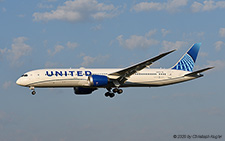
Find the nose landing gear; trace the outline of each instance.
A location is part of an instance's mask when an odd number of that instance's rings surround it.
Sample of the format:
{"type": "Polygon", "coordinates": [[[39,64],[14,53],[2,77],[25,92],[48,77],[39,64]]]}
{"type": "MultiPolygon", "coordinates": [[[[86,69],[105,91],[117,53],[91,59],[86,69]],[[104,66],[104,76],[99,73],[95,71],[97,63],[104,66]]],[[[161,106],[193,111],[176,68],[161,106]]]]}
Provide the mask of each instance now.
{"type": "Polygon", "coordinates": [[[31,94],[34,95],[36,94],[36,92],[34,88],[35,87],[31,87],[28,89],[32,90],[31,94]]]}
{"type": "Polygon", "coordinates": [[[33,95],[37,94],[36,93],[36,91],[34,90],[30,93],[33,95]]]}

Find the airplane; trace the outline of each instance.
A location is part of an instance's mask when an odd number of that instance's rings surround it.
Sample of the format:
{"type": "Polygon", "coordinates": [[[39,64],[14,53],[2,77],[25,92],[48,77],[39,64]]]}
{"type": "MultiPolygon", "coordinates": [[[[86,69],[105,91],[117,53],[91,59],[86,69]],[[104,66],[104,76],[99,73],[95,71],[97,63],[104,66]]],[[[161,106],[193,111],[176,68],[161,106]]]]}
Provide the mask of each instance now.
{"type": "Polygon", "coordinates": [[[174,84],[195,79],[204,76],[200,73],[211,69],[215,67],[209,67],[195,71],[193,73],[194,64],[196,61],[201,44],[202,43],[194,43],[188,50],[179,60],[175,65],[170,68],[166,69],[159,69],[147,68],[156,61],[171,53],[176,50],[173,50],[163,53],[157,56],[147,60],[131,66],[121,69],[87,69],[83,68],[75,69],[40,69],[27,72],[22,75],[16,82],[17,85],[28,87],[32,90],[32,95],[36,94],[35,88],[56,87],[74,87],[74,93],[78,95],[85,95],[90,94],[94,91],[100,88],[107,88],[105,95],[107,97],[113,98],[117,92],[118,95],[124,92],[121,88],[128,87],[156,87],[174,84]]]}

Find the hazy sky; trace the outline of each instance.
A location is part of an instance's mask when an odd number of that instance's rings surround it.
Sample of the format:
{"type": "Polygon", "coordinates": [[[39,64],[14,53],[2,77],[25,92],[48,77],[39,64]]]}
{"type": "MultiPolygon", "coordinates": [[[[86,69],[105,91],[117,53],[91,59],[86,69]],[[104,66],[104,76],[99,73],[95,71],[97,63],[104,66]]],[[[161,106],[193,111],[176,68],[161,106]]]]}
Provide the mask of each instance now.
{"type": "Polygon", "coordinates": [[[80,141],[105,141],[127,141],[174,140],[173,135],[223,135],[222,141],[225,137],[225,95],[224,90],[225,72],[225,1],[219,0],[130,0],[116,1],[104,0],[40,0],[36,1],[28,0],[11,1],[7,0],[0,0],[0,71],[1,75],[0,84],[0,141],[69,141],[73,140],[80,141]],[[215,69],[206,72],[204,77],[191,81],[179,84],[157,88],[124,88],[124,93],[112,99],[104,97],[105,89],[101,89],[88,96],[75,96],[72,88],[62,89],[36,89],[37,94],[33,96],[28,88],[18,86],[14,83],[23,73],[34,69],[45,68],[74,68],[83,67],[90,68],[94,67],[101,68],[126,67],[157,55],[167,50],[176,49],[178,50],[155,63],[152,67],[170,68],[176,62],[190,46],[197,42],[203,43],[196,63],[195,70],[214,65],[215,69]]]}

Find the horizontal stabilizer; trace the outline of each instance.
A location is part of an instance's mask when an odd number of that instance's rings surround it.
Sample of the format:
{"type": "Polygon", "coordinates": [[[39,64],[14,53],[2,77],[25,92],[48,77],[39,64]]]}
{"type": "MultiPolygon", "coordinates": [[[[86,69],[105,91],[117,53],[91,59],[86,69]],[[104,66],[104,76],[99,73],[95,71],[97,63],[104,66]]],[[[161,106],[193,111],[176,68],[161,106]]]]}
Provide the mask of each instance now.
{"type": "Polygon", "coordinates": [[[203,69],[193,72],[187,74],[184,76],[195,76],[202,72],[206,71],[210,69],[213,69],[215,67],[209,67],[204,69],[203,69]]]}

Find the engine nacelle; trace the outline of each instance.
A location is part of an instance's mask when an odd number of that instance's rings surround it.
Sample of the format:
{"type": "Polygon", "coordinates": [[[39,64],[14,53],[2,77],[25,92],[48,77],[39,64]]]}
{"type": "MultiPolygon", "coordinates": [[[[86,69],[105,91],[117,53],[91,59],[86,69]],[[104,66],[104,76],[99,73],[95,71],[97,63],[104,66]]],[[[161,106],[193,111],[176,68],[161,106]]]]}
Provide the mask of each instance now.
{"type": "Polygon", "coordinates": [[[88,79],[90,86],[99,87],[103,86],[107,86],[109,82],[109,80],[107,76],[101,75],[92,75],[88,77],[88,79]]]}
{"type": "Polygon", "coordinates": [[[98,88],[90,88],[78,87],[74,87],[74,93],[78,95],[83,95],[90,94],[95,90],[98,88]]]}

